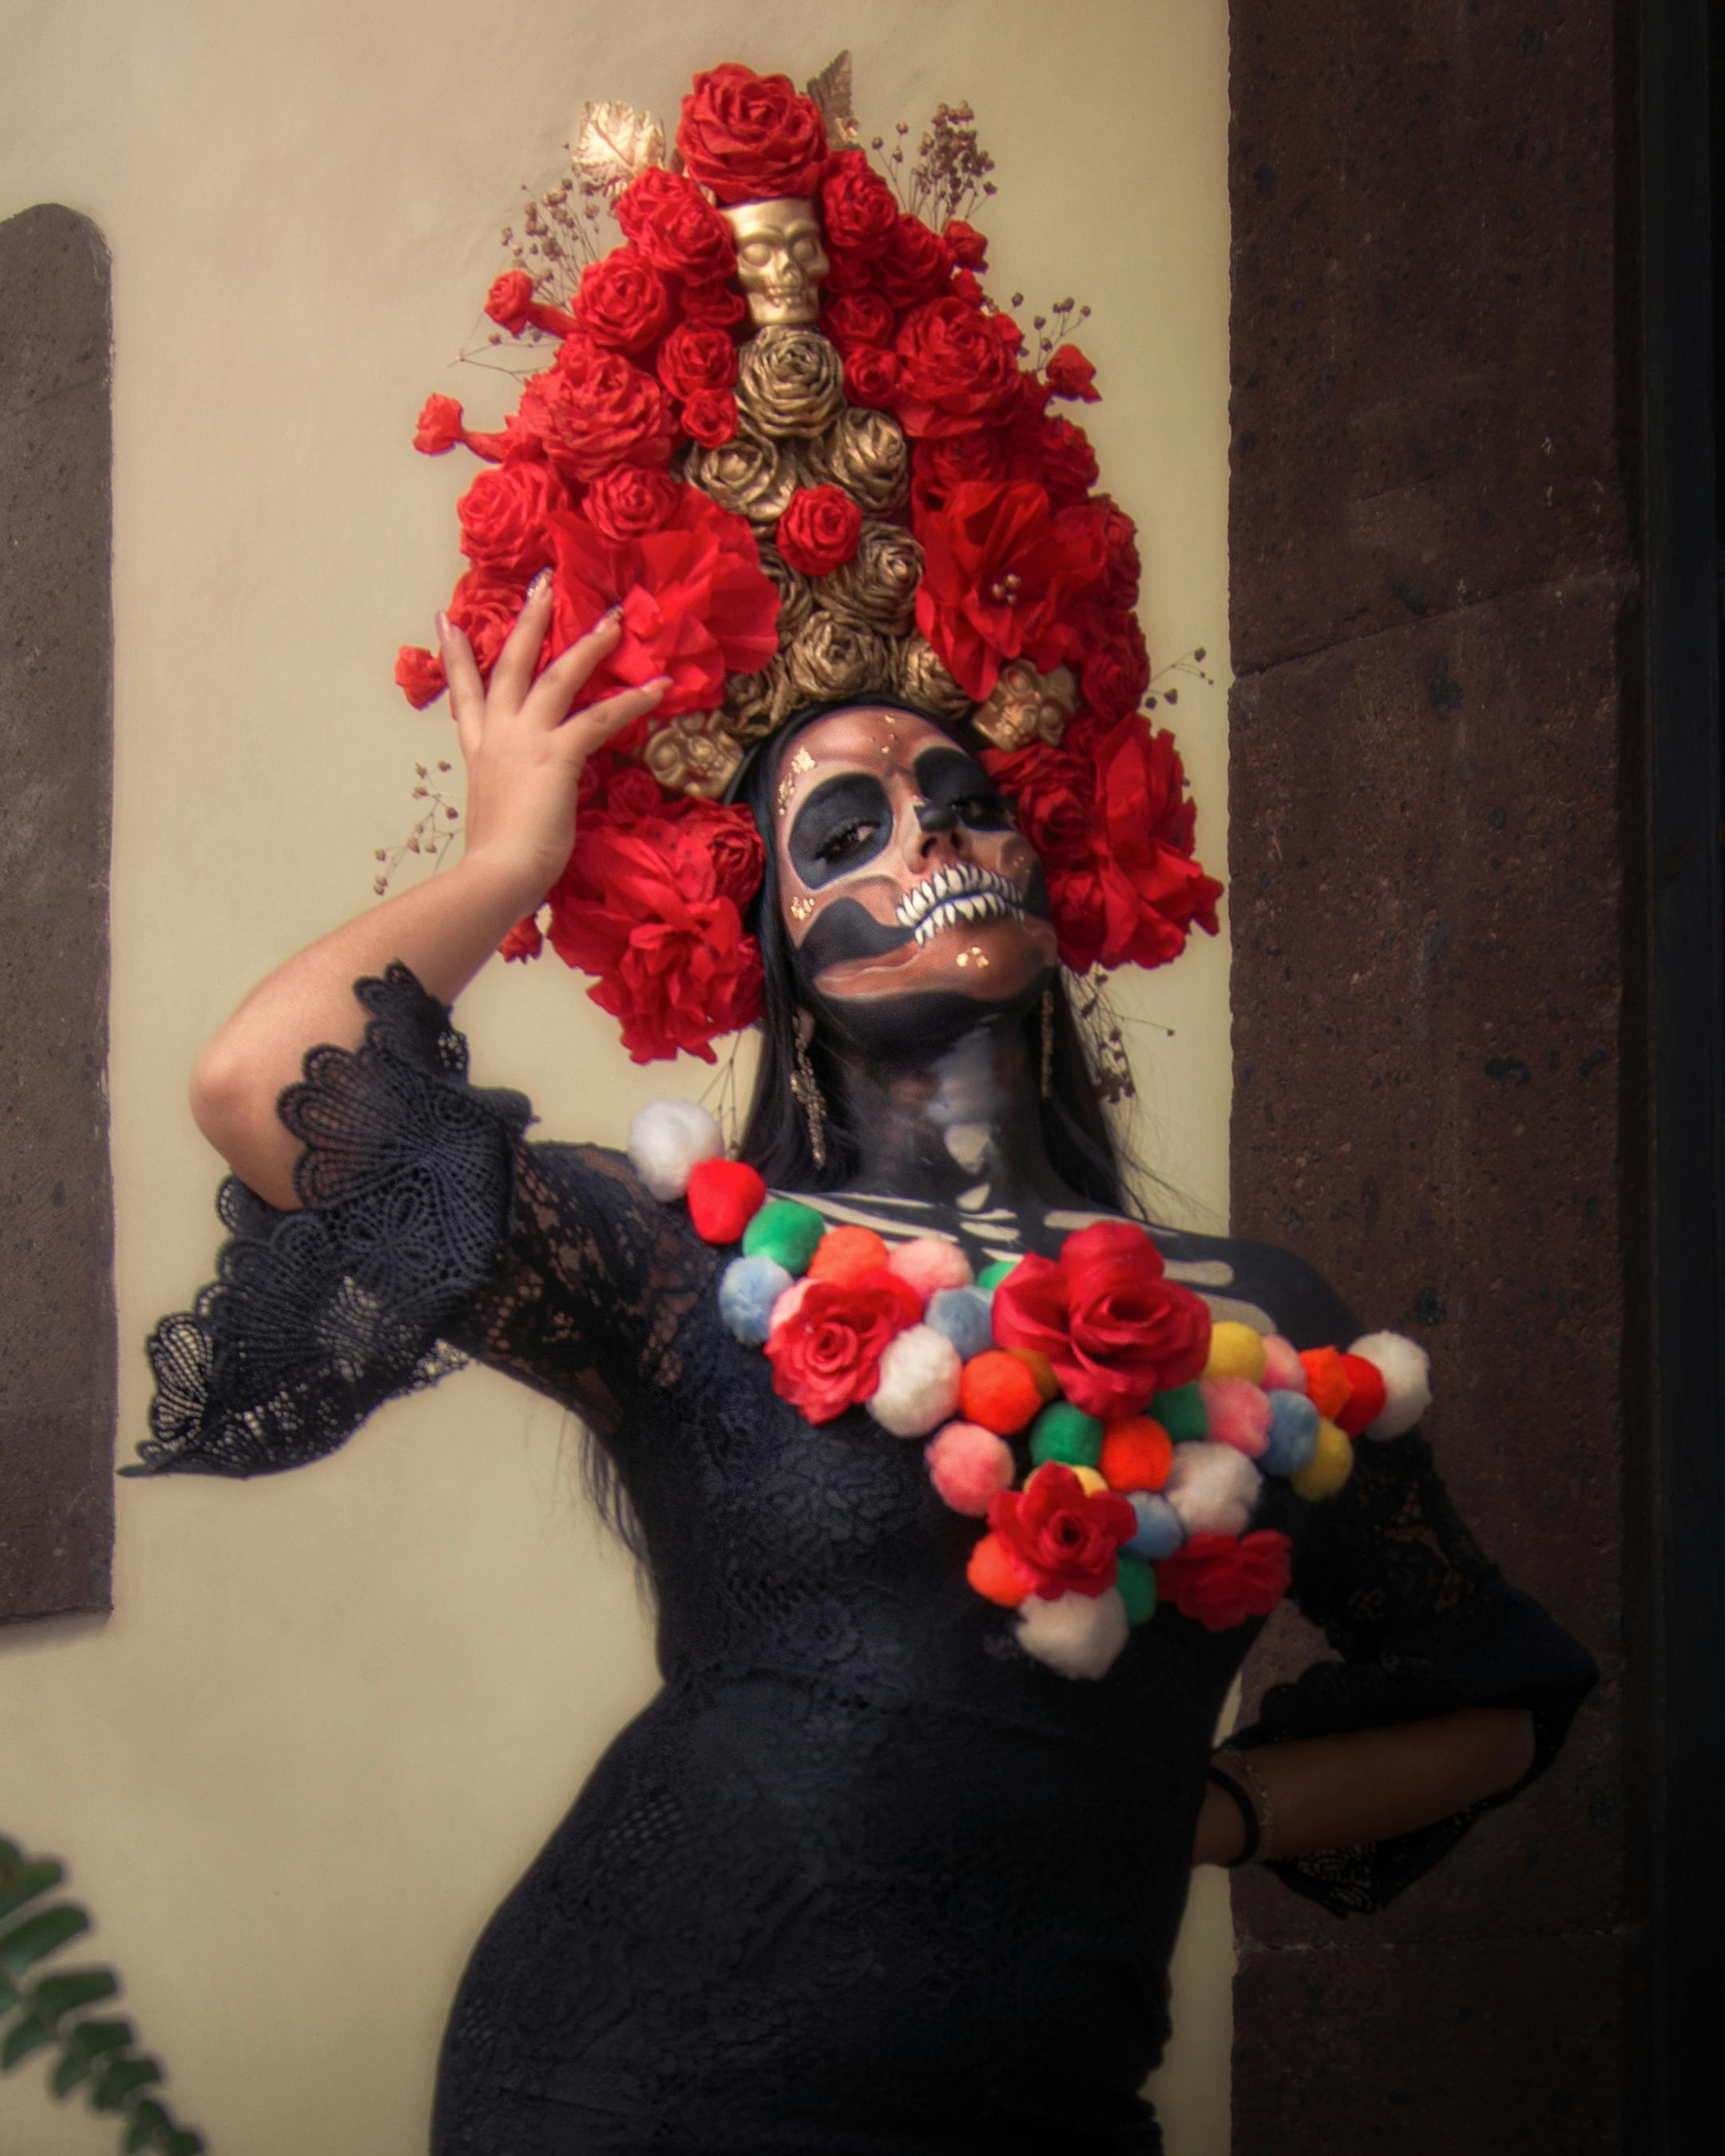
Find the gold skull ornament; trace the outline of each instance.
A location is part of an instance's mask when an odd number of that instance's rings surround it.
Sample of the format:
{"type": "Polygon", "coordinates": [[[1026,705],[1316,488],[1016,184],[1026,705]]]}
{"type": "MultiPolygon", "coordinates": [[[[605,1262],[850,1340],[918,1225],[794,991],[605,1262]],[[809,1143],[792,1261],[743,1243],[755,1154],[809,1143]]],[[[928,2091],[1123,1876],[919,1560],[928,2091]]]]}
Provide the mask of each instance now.
{"type": "Polygon", "coordinates": [[[1009,751],[1020,749],[1038,740],[1057,747],[1076,707],[1076,680],[1069,669],[1061,666],[1045,676],[1021,659],[1003,665],[992,695],[972,716],[976,730],[998,748],[1009,751]]]}
{"type": "Polygon", "coordinates": [[[809,198],[783,197],[719,208],[733,231],[740,282],[747,299],[754,327],[814,325],[818,318],[819,287],[830,269],[814,204],[809,198]]]}
{"type": "Polygon", "coordinates": [[[664,722],[650,735],[643,757],[647,767],[664,788],[709,799],[720,799],[743,756],[741,747],[725,728],[720,712],[680,714],[664,722]]]}

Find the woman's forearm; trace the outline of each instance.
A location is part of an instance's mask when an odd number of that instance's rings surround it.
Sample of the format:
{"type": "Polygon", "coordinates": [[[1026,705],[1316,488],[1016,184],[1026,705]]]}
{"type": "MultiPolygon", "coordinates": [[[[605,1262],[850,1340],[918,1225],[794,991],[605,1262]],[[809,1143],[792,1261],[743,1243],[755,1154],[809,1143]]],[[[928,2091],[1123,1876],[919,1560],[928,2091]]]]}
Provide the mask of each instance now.
{"type": "Polygon", "coordinates": [[[280,966],[251,992],[198,1060],[191,1086],[193,1111],[200,1129],[244,1183],[269,1203],[285,1210],[296,1206],[291,1171],[300,1147],[277,1119],[275,1105],[280,1091],[300,1075],[305,1052],[316,1045],[357,1045],[367,1016],[352,993],[356,978],[380,973],[393,959],[405,962],[430,994],[451,1004],[485,963],[508,929],[542,895],[529,888],[520,869],[496,856],[467,859],[339,927],[280,966]]]}
{"type": "MultiPolygon", "coordinates": [[[[1525,1710],[1481,1708],[1370,1730],[1256,1747],[1247,1754],[1268,1799],[1271,1818],[1266,1853],[1274,1858],[1388,1839],[1436,1822],[1519,1780],[1532,1761],[1532,1719],[1525,1710]]],[[[1245,1822],[1228,1793],[1208,1783],[1197,1825],[1194,1863],[1228,1863],[1239,1856],[1244,1845],[1245,1822]]]]}

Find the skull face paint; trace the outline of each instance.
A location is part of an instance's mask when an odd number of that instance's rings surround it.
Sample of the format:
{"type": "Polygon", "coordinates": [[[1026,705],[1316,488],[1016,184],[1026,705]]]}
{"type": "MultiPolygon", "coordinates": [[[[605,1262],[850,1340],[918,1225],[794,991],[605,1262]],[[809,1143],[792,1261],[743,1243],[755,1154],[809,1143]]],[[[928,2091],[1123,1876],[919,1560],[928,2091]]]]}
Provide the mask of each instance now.
{"type": "Polygon", "coordinates": [[[932,1019],[932,998],[953,998],[970,1024],[984,1014],[977,1006],[1007,1006],[1038,990],[1058,961],[1040,865],[980,764],[932,724],[911,714],[872,706],[835,712],[810,724],[781,756],[774,799],[774,835],[782,914],[800,982],[837,1014],[911,999],[932,1019]]]}
{"type": "Polygon", "coordinates": [[[739,280],[747,299],[753,327],[814,325],[819,316],[819,290],[830,267],[812,200],[785,197],[719,208],[732,228],[737,250],[739,280]]]}

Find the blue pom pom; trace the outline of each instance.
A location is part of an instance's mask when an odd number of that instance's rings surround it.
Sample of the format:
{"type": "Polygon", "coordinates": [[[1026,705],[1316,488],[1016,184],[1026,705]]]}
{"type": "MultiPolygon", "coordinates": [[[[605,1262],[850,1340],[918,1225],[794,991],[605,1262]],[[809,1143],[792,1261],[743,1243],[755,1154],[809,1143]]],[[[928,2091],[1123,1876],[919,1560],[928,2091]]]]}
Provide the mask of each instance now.
{"type": "Polygon", "coordinates": [[[1127,1550],[1152,1562],[1173,1555],[1183,1544],[1187,1531],[1173,1506],[1160,1495],[1140,1491],[1127,1493],[1127,1499],[1137,1517],[1138,1530],[1122,1547],[1127,1550]]]}
{"type": "Polygon", "coordinates": [[[1299,1472],[1310,1464],[1317,1450],[1320,1412],[1315,1403],[1306,1395],[1289,1390],[1271,1389],[1267,1395],[1271,1405],[1271,1424],[1266,1447],[1256,1463],[1261,1472],[1287,1476],[1299,1472]]]}
{"type": "Polygon", "coordinates": [[[973,1287],[941,1289],[928,1299],[924,1321],[951,1342],[962,1360],[966,1361],[993,1348],[991,1296],[973,1287]]]}
{"type": "Polygon", "coordinates": [[[778,1299],[793,1283],[786,1269],[765,1255],[738,1256],[728,1265],[720,1283],[719,1301],[721,1320],[732,1334],[746,1346],[763,1346],[769,1332],[772,1311],[778,1299]]]}

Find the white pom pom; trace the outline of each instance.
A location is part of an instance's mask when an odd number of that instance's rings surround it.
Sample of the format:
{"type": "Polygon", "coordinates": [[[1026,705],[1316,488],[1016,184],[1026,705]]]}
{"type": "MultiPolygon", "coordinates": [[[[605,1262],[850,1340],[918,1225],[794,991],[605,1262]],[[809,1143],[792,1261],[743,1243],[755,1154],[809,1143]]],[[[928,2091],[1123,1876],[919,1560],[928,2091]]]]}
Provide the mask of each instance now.
{"type": "Polygon", "coordinates": [[[1177,1444],[1170,1473],[1161,1493],[1178,1514],[1189,1536],[1208,1533],[1237,1537],[1244,1533],[1261,1491],[1262,1475],[1248,1457],[1232,1445],[1205,1440],[1177,1444]]]}
{"type": "Polygon", "coordinates": [[[694,1101],[665,1098],[644,1104],[633,1118],[626,1151],[629,1158],[652,1195],[666,1203],[685,1194],[691,1171],[701,1161],[721,1155],[724,1143],[716,1122],[708,1111],[694,1101]]]}
{"type": "Polygon", "coordinates": [[[1018,1608],[1016,1637],[1024,1651],[1067,1677],[1097,1678],[1105,1673],[1127,1642],[1130,1629],[1123,1600],[1117,1589],[1111,1588],[1095,1598],[1072,1590],[1050,1600],[1031,1593],[1018,1608]]]}
{"type": "Polygon", "coordinates": [[[889,1342],[880,1358],[880,1386],[867,1403],[870,1414],[891,1433],[903,1437],[922,1437],[952,1415],[958,1404],[962,1363],[952,1341],[927,1324],[917,1324],[902,1330],[889,1342]]]}
{"type": "Polygon", "coordinates": [[[1348,1352],[1372,1363],[1384,1379],[1386,1390],[1386,1408],[1363,1433],[1367,1437],[1388,1440],[1405,1434],[1422,1419],[1432,1403],[1430,1358],[1426,1351],[1409,1338],[1392,1332],[1381,1332],[1358,1339],[1348,1352]]]}

